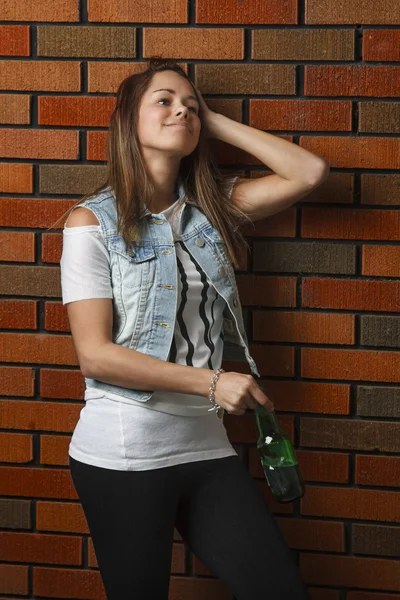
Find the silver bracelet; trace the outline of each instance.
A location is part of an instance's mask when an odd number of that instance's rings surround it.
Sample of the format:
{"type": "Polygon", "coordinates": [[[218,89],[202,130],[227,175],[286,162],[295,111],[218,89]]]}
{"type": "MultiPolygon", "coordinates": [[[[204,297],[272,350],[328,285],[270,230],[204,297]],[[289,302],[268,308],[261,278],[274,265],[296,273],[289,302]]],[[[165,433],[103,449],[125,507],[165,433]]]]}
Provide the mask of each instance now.
{"type": "Polygon", "coordinates": [[[209,390],[209,400],[212,405],[212,408],[208,409],[208,412],[212,411],[216,411],[218,417],[221,418],[223,417],[225,411],[221,406],[216,403],[214,393],[217,381],[218,381],[220,374],[225,372],[225,370],[221,368],[215,371],[213,376],[209,390]]]}

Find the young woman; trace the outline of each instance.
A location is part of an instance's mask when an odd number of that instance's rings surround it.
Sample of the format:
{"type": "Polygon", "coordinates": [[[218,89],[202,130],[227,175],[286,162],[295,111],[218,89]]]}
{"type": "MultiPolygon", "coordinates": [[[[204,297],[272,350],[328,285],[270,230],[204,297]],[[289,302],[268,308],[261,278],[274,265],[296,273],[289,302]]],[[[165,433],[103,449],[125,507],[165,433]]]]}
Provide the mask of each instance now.
{"type": "Polygon", "coordinates": [[[329,170],[325,161],[300,147],[211,111],[189,77],[174,61],[152,57],[146,70],[126,78],[119,87],[108,133],[108,172],[105,184],[75,204],[64,227],[61,266],[62,292],[80,365],[86,383],[85,404],[73,434],[69,450],[71,474],[87,520],[108,600],[168,600],[174,526],[193,553],[228,586],[238,600],[303,600],[308,596],[299,572],[258,487],[230,443],[222,420],[223,411],[240,416],[260,403],[273,410],[273,405],[252,377],[259,374],[255,361],[250,355],[234,273],[246,243],[239,226],[285,209],[321,183],[329,170]],[[251,181],[222,175],[209,154],[209,139],[221,139],[253,155],[277,173],[251,181]],[[242,353],[253,375],[224,371],[220,368],[223,357],[238,357],[242,353]]]}

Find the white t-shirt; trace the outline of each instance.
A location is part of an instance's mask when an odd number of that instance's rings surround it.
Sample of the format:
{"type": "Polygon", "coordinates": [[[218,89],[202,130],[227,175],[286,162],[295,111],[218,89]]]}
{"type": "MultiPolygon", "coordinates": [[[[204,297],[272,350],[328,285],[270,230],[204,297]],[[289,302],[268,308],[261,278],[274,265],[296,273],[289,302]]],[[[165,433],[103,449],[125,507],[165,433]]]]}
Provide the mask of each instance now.
{"type": "MultiPolygon", "coordinates": [[[[101,467],[122,470],[147,470],[186,462],[217,458],[237,454],[228,439],[223,421],[207,409],[212,408],[207,397],[156,390],[149,402],[139,402],[87,386],[85,392],[85,404],[70,442],[69,453],[76,460],[101,467]]],[[[162,213],[168,220],[174,235],[178,274],[178,307],[173,340],[169,360],[176,363],[215,370],[221,366],[223,349],[222,328],[222,314],[226,304],[204,272],[188,251],[179,234],[178,228],[180,212],[178,200],[162,213]]],[[[60,261],[63,304],[87,298],[112,298],[109,255],[102,236],[100,224],[80,227],[64,227],[62,256],[60,261]]]]}

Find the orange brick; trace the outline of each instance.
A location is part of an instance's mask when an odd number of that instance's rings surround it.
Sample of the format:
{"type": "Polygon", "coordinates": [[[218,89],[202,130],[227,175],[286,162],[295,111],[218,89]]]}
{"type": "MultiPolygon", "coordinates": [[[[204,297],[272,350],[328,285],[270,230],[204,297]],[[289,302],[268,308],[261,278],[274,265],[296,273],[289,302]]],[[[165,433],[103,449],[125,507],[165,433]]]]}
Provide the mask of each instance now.
{"type": "MultiPolygon", "coordinates": [[[[12,261],[25,262],[35,262],[35,234],[23,232],[16,232],[0,231],[0,260],[12,262],[12,261]]],[[[2,136],[0,131],[0,141],[2,136]]]]}
{"type": "Polygon", "coordinates": [[[393,277],[400,277],[400,246],[392,246],[366,245],[362,245],[362,275],[393,277]]]}
{"type": "Polygon", "coordinates": [[[196,5],[196,22],[201,23],[224,24],[222,23],[237,24],[297,24],[297,5],[296,0],[288,0],[283,3],[278,0],[271,0],[267,3],[256,0],[248,0],[247,2],[239,3],[234,0],[216,0],[213,4],[206,0],[197,0],[196,5]]]}
{"type": "MultiPolygon", "coordinates": [[[[32,461],[33,457],[32,435],[20,434],[0,433],[0,462],[21,463],[26,463],[32,461]]],[[[12,560],[11,558],[6,560],[12,560]]]]}
{"type": "Polygon", "coordinates": [[[155,55],[173,58],[220,60],[240,60],[244,58],[244,30],[238,29],[211,28],[143,28],[143,54],[145,58],[155,55]]]}
{"type": "Polygon", "coordinates": [[[85,384],[83,376],[80,370],[51,369],[43,368],[41,370],[40,387],[39,393],[42,398],[59,399],[66,400],[70,399],[75,400],[83,400],[84,398],[85,384]]]}
{"type": "MultiPolygon", "coordinates": [[[[5,56],[29,56],[30,52],[30,30],[29,26],[8,25],[0,26],[0,55],[5,56]]],[[[3,17],[3,11],[2,13],[2,19],[3,17]]]]}
{"type": "MultiPolygon", "coordinates": [[[[0,192],[7,193],[32,193],[33,189],[33,169],[32,165],[15,163],[0,163],[0,192]]],[[[0,72],[1,70],[1,64],[0,66],[0,72]]]]}
{"type": "Polygon", "coordinates": [[[55,21],[59,22],[66,21],[79,21],[79,11],[78,2],[67,2],[64,0],[40,0],[40,2],[32,2],[32,0],[18,0],[18,2],[7,2],[3,3],[1,16],[2,20],[11,21],[55,21]]]}
{"type": "Polygon", "coordinates": [[[250,100],[250,126],[263,130],[310,131],[352,131],[352,103],[347,101],[327,100],[281,100],[250,100]]]}
{"type": "Polygon", "coordinates": [[[88,17],[89,21],[100,22],[116,22],[175,23],[186,23],[188,18],[187,8],[187,4],[185,0],[177,0],[173,3],[165,3],[158,0],[138,0],[134,2],[126,2],[123,0],[109,0],[106,4],[101,0],[88,0],[88,17]]]}
{"type": "MultiPolygon", "coordinates": [[[[35,373],[33,369],[29,367],[10,367],[4,366],[0,368],[0,394],[10,396],[18,396],[33,397],[34,393],[35,373]]],[[[29,310],[31,317],[35,318],[36,306],[34,303],[29,302],[30,305],[29,310]]],[[[6,307],[7,301],[0,303],[0,314],[3,310],[3,314],[10,308],[6,307]]],[[[24,309],[23,302],[17,302],[16,312],[19,308],[21,313],[24,309]]],[[[11,327],[14,327],[12,319],[9,322],[11,327]]],[[[24,326],[24,317],[22,317],[22,326],[24,326]]],[[[29,321],[25,321],[26,325],[29,321]]],[[[0,327],[4,327],[3,323],[0,327]]]]}
{"type": "Polygon", "coordinates": [[[11,362],[43,363],[77,365],[76,352],[73,345],[73,341],[70,335],[62,336],[55,336],[44,334],[7,333],[3,335],[3,344],[1,348],[4,352],[0,352],[1,360],[11,362]]]}
{"type": "Polygon", "coordinates": [[[78,131],[47,130],[25,129],[0,129],[0,144],[2,148],[2,156],[5,157],[45,159],[75,160],[79,158],[78,149],[78,131]]]}
{"type": "Polygon", "coordinates": [[[374,351],[362,350],[342,350],[315,348],[301,348],[301,377],[324,379],[359,380],[389,382],[397,382],[400,369],[400,354],[395,352],[374,351]]]}
{"type": "Polygon", "coordinates": [[[38,121],[40,125],[56,125],[100,127],[108,127],[110,117],[115,104],[115,97],[87,96],[69,97],[42,96],[38,98],[38,121]]]}
{"type": "Polygon", "coordinates": [[[297,450],[296,453],[303,476],[306,481],[325,481],[335,483],[347,483],[349,480],[349,455],[343,453],[297,450]]]}
{"type": "Polygon", "coordinates": [[[51,91],[78,92],[81,88],[80,77],[80,67],[81,63],[78,61],[58,61],[36,60],[22,61],[16,60],[10,61],[4,60],[0,60],[0,88],[3,90],[51,91]]]}

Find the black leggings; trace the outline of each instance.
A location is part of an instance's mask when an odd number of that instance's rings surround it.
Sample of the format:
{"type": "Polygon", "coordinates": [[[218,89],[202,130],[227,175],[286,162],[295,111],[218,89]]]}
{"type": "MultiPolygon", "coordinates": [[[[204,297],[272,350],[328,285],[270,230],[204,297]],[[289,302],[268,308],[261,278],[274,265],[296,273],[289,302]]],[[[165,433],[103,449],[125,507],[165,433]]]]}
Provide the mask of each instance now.
{"type": "Polygon", "coordinates": [[[305,600],[309,597],[290,550],[271,514],[260,489],[238,456],[234,456],[186,463],[173,466],[141,471],[119,471],[88,465],[70,458],[71,475],[87,520],[108,600],[168,600],[173,539],[175,527],[190,550],[221,580],[226,584],[237,600],[305,600]]]}

